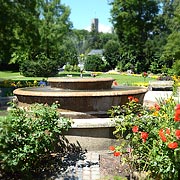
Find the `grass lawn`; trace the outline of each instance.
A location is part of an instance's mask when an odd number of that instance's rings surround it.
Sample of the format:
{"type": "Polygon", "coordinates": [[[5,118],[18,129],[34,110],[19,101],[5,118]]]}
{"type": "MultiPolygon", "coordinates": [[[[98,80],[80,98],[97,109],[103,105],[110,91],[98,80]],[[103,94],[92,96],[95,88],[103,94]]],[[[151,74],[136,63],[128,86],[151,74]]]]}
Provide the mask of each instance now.
{"type": "Polygon", "coordinates": [[[44,78],[40,77],[25,77],[20,74],[20,72],[5,71],[0,71],[0,81],[7,80],[7,79],[16,80],[41,80],[44,78]]]}
{"type": "Polygon", "coordinates": [[[150,81],[154,81],[157,79],[149,77],[145,78],[140,75],[131,74],[127,75],[129,74],[101,74],[100,77],[111,77],[115,79],[118,83],[118,84],[131,85],[143,85],[147,86],[149,82],[150,81]]]}
{"type": "MultiPolygon", "coordinates": [[[[118,84],[133,85],[143,85],[147,86],[149,82],[149,81],[153,81],[156,79],[151,77],[143,78],[142,75],[130,74],[122,74],[104,73],[98,73],[98,74],[96,77],[96,78],[101,77],[111,77],[115,79],[118,83],[118,84]]],[[[7,79],[16,80],[42,80],[43,78],[43,77],[25,77],[19,74],[21,73],[18,72],[4,71],[0,71],[0,81],[3,80],[7,79]]],[[[57,75],[60,77],[67,77],[67,75],[72,75],[72,77],[80,77],[80,73],[76,72],[61,72],[57,75]]],[[[83,77],[90,77],[90,73],[83,73],[83,77]]],[[[44,78],[44,79],[48,79],[46,78],[44,78]]]]}

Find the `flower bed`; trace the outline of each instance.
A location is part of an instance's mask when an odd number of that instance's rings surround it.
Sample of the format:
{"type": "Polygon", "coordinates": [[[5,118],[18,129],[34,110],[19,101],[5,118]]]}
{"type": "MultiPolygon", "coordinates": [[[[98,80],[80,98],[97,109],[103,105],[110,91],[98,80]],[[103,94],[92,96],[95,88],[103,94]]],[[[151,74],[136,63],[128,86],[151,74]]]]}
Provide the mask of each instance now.
{"type": "Polygon", "coordinates": [[[124,139],[125,141],[115,148],[111,147],[110,148],[114,153],[115,156],[122,155],[123,162],[128,163],[129,167],[131,173],[135,171],[140,173],[145,171],[148,178],[161,179],[171,179],[176,180],[180,179],[180,104],[176,104],[175,100],[171,97],[165,100],[159,100],[158,104],[155,104],[152,108],[144,107],[140,104],[138,102],[137,98],[129,97],[129,101],[126,105],[113,107],[110,111],[112,118],[116,120],[116,128],[114,133],[118,139],[124,139]]]}
{"type": "Polygon", "coordinates": [[[47,84],[47,83],[44,79],[40,81],[39,82],[35,80],[27,80],[29,81],[25,80],[6,80],[0,81],[0,97],[12,96],[13,94],[13,90],[17,89],[15,88],[28,87],[44,86],[48,85],[47,84]]]}

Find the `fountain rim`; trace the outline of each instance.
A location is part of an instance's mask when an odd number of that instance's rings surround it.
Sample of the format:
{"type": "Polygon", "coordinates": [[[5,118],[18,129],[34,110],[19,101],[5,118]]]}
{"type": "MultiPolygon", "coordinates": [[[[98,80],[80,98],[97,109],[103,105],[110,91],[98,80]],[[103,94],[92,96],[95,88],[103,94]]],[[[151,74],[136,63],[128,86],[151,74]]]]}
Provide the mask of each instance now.
{"type": "MultiPolygon", "coordinates": [[[[32,96],[39,97],[37,96],[46,97],[87,97],[92,96],[97,97],[102,96],[100,97],[111,96],[128,95],[134,94],[145,93],[148,91],[148,88],[144,87],[130,86],[125,86],[131,88],[135,87],[137,89],[119,89],[111,91],[112,90],[105,90],[81,91],[64,91],[50,92],[34,91],[30,91],[31,87],[21,88],[16,89],[13,91],[14,95],[21,96],[32,96]],[[25,90],[28,89],[30,90],[25,90]]],[[[120,87],[125,87],[123,86],[117,86],[120,87]]]]}
{"type": "Polygon", "coordinates": [[[97,82],[102,82],[111,81],[115,81],[115,79],[113,78],[107,77],[109,78],[105,78],[99,77],[101,78],[87,77],[83,78],[79,77],[49,77],[47,80],[47,82],[65,82],[69,83],[67,82],[72,83],[72,82],[74,83],[83,82],[87,82],[91,83],[92,81],[92,83],[97,82]]]}

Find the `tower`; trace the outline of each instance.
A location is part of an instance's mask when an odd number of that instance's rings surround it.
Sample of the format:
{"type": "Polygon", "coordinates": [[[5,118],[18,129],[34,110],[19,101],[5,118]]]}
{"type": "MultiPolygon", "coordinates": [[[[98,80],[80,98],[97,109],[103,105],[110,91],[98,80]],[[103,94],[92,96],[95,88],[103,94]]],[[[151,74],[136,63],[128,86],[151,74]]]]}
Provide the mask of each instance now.
{"type": "Polygon", "coordinates": [[[98,18],[94,18],[93,20],[92,18],[91,27],[91,31],[99,32],[98,31],[98,22],[99,24],[98,18]]]}

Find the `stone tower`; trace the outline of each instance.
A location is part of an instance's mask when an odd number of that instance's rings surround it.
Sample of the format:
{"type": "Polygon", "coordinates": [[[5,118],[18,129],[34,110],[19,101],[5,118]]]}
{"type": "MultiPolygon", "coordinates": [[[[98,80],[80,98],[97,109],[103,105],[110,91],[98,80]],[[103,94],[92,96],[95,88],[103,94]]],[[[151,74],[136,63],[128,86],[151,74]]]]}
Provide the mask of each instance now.
{"type": "Polygon", "coordinates": [[[98,22],[99,24],[98,18],[94,18],[93,20],[92,18],[91,27],[91,31],[99,32],[98,31],[98,22]]]}

